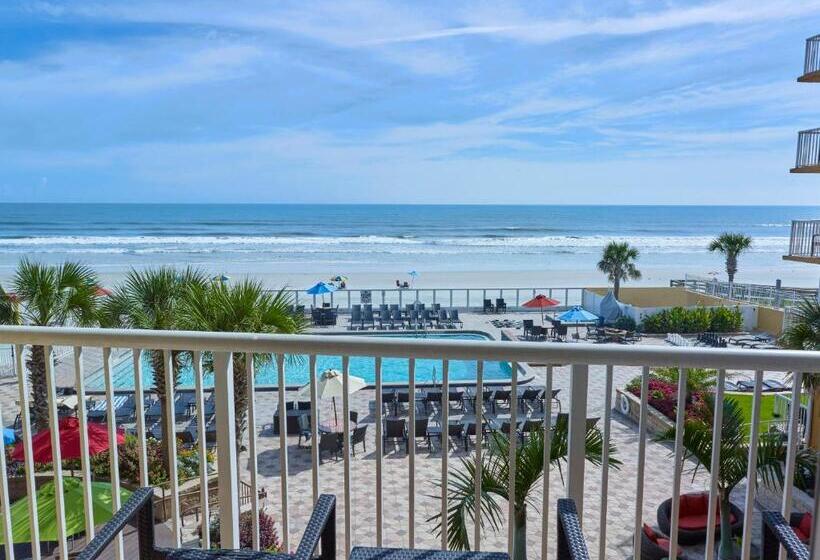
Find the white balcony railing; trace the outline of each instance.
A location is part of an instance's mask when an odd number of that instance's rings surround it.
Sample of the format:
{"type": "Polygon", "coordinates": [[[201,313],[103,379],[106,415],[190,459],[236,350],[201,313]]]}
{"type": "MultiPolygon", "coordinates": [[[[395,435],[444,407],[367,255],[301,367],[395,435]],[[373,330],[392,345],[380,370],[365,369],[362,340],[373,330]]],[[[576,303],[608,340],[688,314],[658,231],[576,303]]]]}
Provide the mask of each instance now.
{"type": "MultiPolygon", "coordinates": [[[[375,480],[366,483],[368,495],[375,497],[375,531],[371,543],[356,537],[358,545],[380,545],[390,537],[385,529],[385,517],[395,518],[398,512],[385,510],[385,497],[396,493],[397,484],[386,487],[382,443],[382,359],[403,358],[409,359],[409,392],[415,394],[414,366],[416,359],[441,359],[441,426],[448,426],[448,362],[455,360],[477,361],[476,394],[482,394],[484,361],[499,361],[520,364],[544,364],[544,386],[548,396],[554,384],[553,369],[569,363],[569,429],[565,493],[575,500],[583,519],[585,498],[598,508],[597,524],[587,523],[586,532],[597,535],[598,558],[606,558],[607,532],[630,523],[635,557],[639,559],[646,479],[656,479],[659,473],[647,472],[647,399],[650,368],[660,366],[680,367],[679,400],[686,389],[686,368],[718,368],[715,425],[720,424],[727,370],[753,370],[755,383],[748,479],[744,501],[743,558],[749,558],[756,491],[755,471],[763,372],[794,372],[793,402],[799,401],[801,372],[820,372],[820,352],[779,351],[519,342],[422,340],[344,336],[295,336],[85,329],[0,327],[0,344],[14,344],[20,408],[25,447],[25,475],[29,497],[36,495],[31,443],[30,394],[22,357],[26,345],[74,347],[74,379],[79,402],[85,401],[83,354],[89,349],[102,349],[108,411],[114,410],[113,348],[132,349],[136,384],[134,388],[141,485],[147,485],[146,430],[140,355],[144,349],[162,349],[169,364],[172,351],[191,351],[196,372],[196,409],[205,410],[201,371],[204,352],[213,358],[219,506],[221,547],[239,547],[240,479],[249,480],[255,497],[260,487],[256,417],[263,412],[257,407],[252,360],[248,360],[248,465],[241,468],[234,443],[234,380],[231,367],[232,353],[272,355],[278,366],[279,386],[285,386],[286,354],[307,355],[311,372],[310,395],[312,410],[317,410],[315,363],[318,355],[342,355],[344,384],[348,384],[350,356],[371,356],[375,363],[375,480]],[[604,450],[611,439],[613,370],[617,366],[638,366],[642,381],[640,420],[637,430],[637,453],[619,457],[625,463],[621,471],[634,479],[634,519],[627,510],[608,513],[609,469],[600,469],[600,496],[585,496],[585,485],[592,481],[584,461],[588,390],[602,387],[604,450]]],[[[353,477],[350,446],[350,397],[346,390],[341,403],[344,440],[342,451],[344,468],[339,484],[321,479],[318,445],[310,446],[310,492],[314,501],[321,491],[340,494],[342,550],[349,552],[358,520],[351,512],[353,477]]],[[[288,549],[301,528],[294,525],[290,479],[285,390],[278,393],[280,488],[266,488],[278,509],[284,547],[288,549]]],[[[417,459],[415,445],[408,446],[407,540],[411,548],[429,533],[429,526],[417,524],[417,459]]],[[[60,558],[68,558],[59,447],[52,437],[58,520],[60,558]]],[[[550,539],[549,506],[559,495],[547,476],[543,487],[541,525],[532,531],[541,535],[541,558],[547,558],[550,539]]],[[[680,434],[675,443],[670,492],[673,499],[672,536],[676,531],[684,452],[680,434]]],[[[58,419],[55,366],[50,358],[46,361],[51,433],[55,434],[58,419]]],[[[171,472],[171,528],[177,545],[181,540],[180,504],[176,473],[171,472]]],[[[794,480],[798,422],[793,417],[789,423],[786,481],[794,480]]],[[[440,509],[446,529],[449,452],[440,454],[440,509]]],[[[709,543],[714,536],[717,477],[709,479],[709,543]]],[[[784,485],[781,508],[787,519],[792,506],[792,484],[784,485]]],[[[207,473],[202,468],[201,512],[208,519],[207,473]]],[[[475,450],[466,459],[481,468],[481,430],[477,430],[475,450]]],[[[109,441],[116,446],[117,415],[107,414],[109,441]]],[[[481,548],[486,528],[475,523],[472,547],[481,548]]],[[[86,483],[90,480],[88,449],[82,441],[82,469],[86,483]]],[[[30,499],[31,530],[36,542],[38,528],[36,503],[30,499]]],[[[116,490],[120,486],[115,454],[111,453],[111,481],[116,490]]],[[[198,435],[201,454],[206,449],[204,418],[200,413],[198,435]]],[[[1,477],[2,510],[10,511],[5,477],[1,477]]],[[[409,440],[414,442],[415,407],[409,406],[409,440]]],[[[515,426],[520,413],[514,397],[510,405],[510,423],[515,426]]],[[[317,413],[311,415],[312,442],[319,442],[317,413]]],[[[4,516],[4,542],[11,542],[9,516],[4,516]]],[[[118,560],[123,557],[123,539],[119,536],[114,550],[118,560]]],[[[81,405],[78,413],[82,435],[88,419],[81,405]]],[[[549,433],[552,417],[549,413],[543,415],[544,433],[549,433]]],[[[166,420],[164,434],[175,433],[173,417],[166,420]]],[[[259,542],[258,516],[254,515],[254,544],[259,542]]],[[[715,444],[710,466],[715,471],[719,446],[715,444]]],[[[678,412],[676,425],[681,435],[685,414],[678,412]]],[[[174,403],[174,390],[169,382],[165,398],[174,403]]],[[[483,409],[476,406],[476,425],[481,425],[483,409]]],[[[706,559],[714,558],[714,547],[706,546],[706,559]]],[[[514,395],[519,379],[514,374],[510,381],[514,395]]],[[[511,490],[514,494],[515,466],[510,471],[511,490]]],[[[670,556],[675,558],[677,543],[673,536],[670,556]]],[[[545,465],[549,465],[550,445],[545,446],[545,465]]],[[[510,453],[515,454],[517,438],[511,438],[510,453]]],[[[85,494],[87,512],[92,498],[89,489],[85,494]]],[[[86,535],[94,535],[94,525],[87,523],[86,535]]],[[[512,552],[512,529],[505,540],[512,552]]],[[[200,545],[210,546],[205,530],[200,545]]],[[[720,430],[714,430],[714,443],[719,442],[720,430]]],[[[254,513],[259,506],[257,500],[251,500],[254,513]]],[[[39,559],[40,553],[34,546],[33,557],[39,559]]],[[[509,507],[508,528],[514,511],[509,507]]],[[[177,462],[171,457],[172,472],[177,462]]]]}

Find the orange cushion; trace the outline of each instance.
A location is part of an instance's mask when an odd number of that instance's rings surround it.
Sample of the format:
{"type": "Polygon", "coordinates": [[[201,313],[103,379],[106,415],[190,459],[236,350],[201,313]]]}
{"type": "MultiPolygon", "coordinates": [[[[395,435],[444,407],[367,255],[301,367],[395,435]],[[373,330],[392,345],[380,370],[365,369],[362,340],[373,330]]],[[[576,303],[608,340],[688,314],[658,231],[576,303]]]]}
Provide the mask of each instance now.
{"type": "Polygon", "coordinates": [[[659,542],[658,541],[658,536],[654,531],[648,524],[644,523],[643,526],[643,530],[646,535],[651,542],[655,543],[659,542]]]}
{"type": "Polygon", "coordinates": [[[806,540],[811,536],[813,520],[812,516],[809,512],[803,515],[798,527],[801,532],[806,536],[806,540]]]}

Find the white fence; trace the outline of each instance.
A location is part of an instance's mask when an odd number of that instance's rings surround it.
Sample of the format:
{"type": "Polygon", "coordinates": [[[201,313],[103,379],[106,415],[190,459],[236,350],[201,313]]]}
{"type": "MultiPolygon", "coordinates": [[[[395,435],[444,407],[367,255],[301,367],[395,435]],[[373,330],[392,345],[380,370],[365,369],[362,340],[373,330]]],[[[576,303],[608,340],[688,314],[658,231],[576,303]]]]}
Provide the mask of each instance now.
{"type": "MultiPolygon", "coordinates": [[[[270,355],[278,366],[279,386],[285,386],[286,355],[308,355],[310,370],[310,403],[317,410],[316,355],[342,355],[343,395],[341,401],[344,472],[339,483],[320,482],[318,445],[311,445],[311,488],[314,501],[322,490],[340,494],[345,556],[353,543],[357,520],[351,513],[351,471],[349,370],[350,356],[369,356],[375,360],[375,476],[371,495],[375,497],[375,530],[373,539],[358,537],[357,545],[382,545],[385,538],[386,495],[392,498],[398,487],[384,488],[382,436],[382,359],[395,357],[409,359],[408,389],[411,396],[415,389],[414,363],[419,359],[442,359],[440,426],[449,426],[449,361],[468,360],[477,362],[476,394],[482,395],[484,361],[499,361],[525,364],[571,364],[568,420],[569,428],[565,493],[575,500],[583,519],[585,498],[599,502],[599,522],[586,524],[586,530],[598,534],[598,558],[606,558],[607,526],[623,527],[624,517],[620,510],[610,516],[607,508],[609,469],[600,469],[600,495],[583,495],[590,488],[585,461],[585,446],[588,390],[592,387],[604,390],[603,448],[609,449],[614,366],[639,366],[642,373],[641,409],[636,454],[623,457],[625,473],[634,473],[634,557],[640,559],[645,478],[656,473],[646,473],[648,385],[651,366],[680,367],[678,398],[684,400],[688,368],[717,368],[715,426],[721,426],[726,370],[754,370],[755,383],[748,484],[744,503],[743,558],[749,558],[755,497],[757,449],[762,382],[765,371],[795,371],[793,399],[799,399],[802,371],[820,371],[820,353],[813,352],[546,343],[427,340],[341,336],[297,336],[86,329],[0,327],[0,344],[14,344],[18,378],[28,495],[34,496],[35,482],[31,443],[30,397],[22,357],[25,345],[74,347],[75,379],[79,402],[84,400],[83,352],[87,348],[102,348],[108,410],[114,410],[113,348],[133,348],[136,379],[135,396],[141,485],[147,485],[146,431],[140,356],[143,349],[164,349],[165,361],[170,367],[172,351],[191,351],[196,375],[196,409],[203,412],[202,355],[209,352],[215,372],[214,395],[221,547],[239,548],[239,481],[249,471],[253,496],[258,493],[257,430],[248,430],[249,461],[240,464],[235,446],[233,354],[237,353],[270,355]],[[590,384],[590,365],[605,366],[605,379],[590,384]]],[[[278,392],[279,448],[280,488],[271,501],[277,503],[283,543],[287,551],[295,548],[290,535],[297,531],[291,510],[290,475],[285,392],[278,392]]],[[[672,535],[676,535],[683,459],[682,434],[685,407],[679,407],[676,424],[679,434],[674,445],[672,497],[672,535]]],[[[430,528],[416,526],[415,445],[408,446],[408,533],[411,548],[416,542],[416,535],[430,528]]],[[[68,557],[59,448],[54,440],[59,554],[68,557]]],[[[172,531],[179,546],[181,526],[175,455],[171,457],[172,531]]],[[[55,435],[58,417],[54,363],[47,361],[50,424],[55,435]]],[[[786,480],[794,480],[798,422],[792,420],[788,436],[788,453],[785,466],[786,480]]],[[[446,450],[441,456],[440,481],[442,489],[440,504],[446,536],[447,490],[450,467],[446,450]]],[[[248,425],[255,426],[256,413],[253,360],[248,358],[248,425]]],[[[714,536],[717,490],[717,477],[709,480],[708,543],[714,536]]],[[[546,508],[538,530],[542,537],[541,558],[546,558],[551,528],[546,508]]],[[[477,430],[475,450],[468,459],[481,471],[482,430],[477,430]]],[[[116,445],[117,415],[107,414],[109,444],[116,445]]],[[[792,485],[785,485],[782,508],[787,518],[792,506],[792,485]]],[[[89,454],[83,441],[81,467],[88,490],[89,454]]],[[[549,482],[543,485],[543,505],[557,498],[557,491],[549,482]]],[[[516,398],[510,401],[509,422],[515,427],[520,417],[516,398]]],[[[546,365],[544,389],[549,396],[553,385],[553,365],[546,365]]],[[[720,429],[714,429],[711,471],[715,472],[720,429]]],[[[117,454],[112,453],[111,484],[119,489],[117,454]]],[[[31,507],[31,530],[36,542],[39,530],[35,503],[31,507]]],[[[198,439],[204,465],[205,431],[200,413],[198,439]]],[[[473,546],[480,549],[485,527],[475,524],[473,546]]],[[[317,414],[311,414],[310,430],[314,443],[319,439],[317,414]]],[[[410,406],[409,441],[415,441],[415,408],[410,406]]],[[[4,477],[0,489],[4,512],[10,507],[4,477]]],[[[258,547],[259,529],[254,499],[253,543],[258,547]]],[[[548,413],[543,415],[543,429],[548,435],[554,418],[548,413]]],[[[202,517],[209,518],[207,492],[202,492],[202,517]]],[[[511,497],[515,491],[515,460],[509,472],[511,497]]],[[[80,406],[81,435],[88,420],[84,408],[80,406]]],[[[475,408],[475,425],[482,425],[483,408],[475,408]]],[[[168,378],[166,398],[174,403],[174,389],[168,378]]],[[[164,433],[174,433],[174,419],[166,419],[164,433]]],[[[119,560],[124,556],[121,537],[114,550],[119,560]]],[[[517,441],[514,436],[509,443],[511,459],[515,457],[517,441]]],[[[514,511],[502,505],[511,528],[514,511]]],[[[544,465],[550,465],[550,445],[545,445],[544,465]]],[[[678,544],[672,537],[670,556],[675,558],[678,544]]],[[[513,529],[507,536],[509,552],[513,552],[513,529]]],[[[517,394],[517,376],[511,376],[512,394],[517,394]]],[[[4,523],[5,540],[10,543],[10,524],[4,523]]],[[[85,491],[86,511],[90,511],[91,492],[85,491]]],[[[706,560],[714,558],[714,548],[706,546],[706,560]]],[[[87,523],[86,533],[93,536],[94,523],[87,523]]],[[[208,549],[210,540],[204,535],[200,545],[208,549]]],[[[34,547],[34,559],[39,560],[39,551],[34,547]]],[[[481,475],[476,490],[481,493],[481,475]]],[[[114,509],[121,506],[115,497],[114,509]]]]}
{"type": "Polygon", "coordinates": [[[767,285],[740,283],[731,283],[711,278],[706,278],[687,274],[684,280],[672,281],[673,286],[682,285],[686,290],[711,296],[729,299],[740,302],[747,302],[752,304],[778,308],[787,308],[798,304],[805,299],[818,299],[818,289],[786,287],[767,285]]]}
{"type": "Polygon", "coordinates": [[[404,305],[419,302],[427,304],[438,303],[444,307],[457,308],[462,311],[482,310],[484,300],[490,299],[494,305],[497,298],[503,298],[509,310],[530,310],[520,306],[537,294],[543,294],[558,301],[559,305],[553,309],[562,310],[575,305],[582,305],[582,287],[552,287],[534,288],[530,287],[474,288],[420,288],[410,287],[401,289],[396,288],[386,289],[341,289],[328,294],[315,296],[307,293],[306,290],[285,290],[290,294],[297,305],[318,306],[328,302],[334,307],[338,306],[341,311],[348,312],[353,304],[368,303],[375,305],[388,304],[404,305]]]}

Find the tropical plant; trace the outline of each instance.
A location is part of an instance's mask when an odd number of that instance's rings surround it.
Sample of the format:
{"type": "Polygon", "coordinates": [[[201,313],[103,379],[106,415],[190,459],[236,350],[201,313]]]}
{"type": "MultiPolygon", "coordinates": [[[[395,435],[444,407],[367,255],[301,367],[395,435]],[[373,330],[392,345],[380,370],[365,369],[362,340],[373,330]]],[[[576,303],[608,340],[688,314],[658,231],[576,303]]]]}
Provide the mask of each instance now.
{"type": "MultiPolygon", "coordinates": [[[[729,516],[731,491],[747,476],[749,449],[748,432],[743,411],[738,403],[731,399],[724,399],[723,404],[723,422],[721,430],[717,487],[720,509],[721,537],[718,557],[722,559],[734,558],[734,544],[729,516]]],[[[701,467],[708,472],[711,465],[714,413],[714,395],[706,395],[703,400],[703,419],[686,419],[683,436],[684,460],[692,459],[695,463],[692,472],[693,478],[701,467]]],[[[757,474],[764,484],[773,488],[782,487],[784,480],[783,466],[786,459],[787,446],[778,433],[765,433],[760,435],[757,452],[757,474]]],[[[815,458],[812,450],[804,449],[796,454],[797,476],[801,479],[815,468],[815,458]]],[[[676,428],[672,428],[660,437],[664,441],[674,441],[676,428]]],[[[793,481],[784,481],[790,485],[793,481]]]]}
{"type": "Polygon", "coordinates": [[[736,233],[724,232],[716,238],[712,240],[708,247],[709,251],[722,253],[725,257],[726,270],[730,284],[734,281],[734,277],[738,269],[738,256],[752,246],[752,238],[742,233],[736,233]]]}
{"type": "MultiPolygon", "coordinates": [[[[488,451],[482,455],[480,510],[480,518],[475,520],[475,488],[476,466],[474,461],[462,459],[460,465],[449,471],[447,495],[447,533],[448,547],[452,550],[469,550],[468,521],[487,524],[494,530],[499,530],[505,517],[499,501],[509,499],[509,439],[499,432],[493,432],[488,451]]],[[[531,431],[516,449],[515,467],[514,538],[514,559],[522,560],[526,559],[526,527],[528,506],[539,507],[539,502],[532,494],[534,488],[544,475],[544,430],[531,431]]],[[[568,450],[568,419],[560,415],[551,430],[550,441],[550,463],[559,466],[566,461],[568,450]]],[[[595,465],[601,465],[604,442],[601,431],[592,426],[587,429],[585,447],[586,460],[595,465]]],[[[622,462],[615,458],[616,448],[610,443],[609,466],[618,468],[622,462]]],[[[441,513],[437,513],[427,520],[435,523],[434,531],[441,536],[441,513]]]]}
{"type": "MultiPolygon", "coordinates": [[[[181,270],[165,266],[140,270],[132,269],[104,302],[100,310],[100,322],[103,327],[157,330],[172,330],[180,328],[179,317],[179,307],[190,286],[201,286],[207,284],[207,278],[201,271],[191,268],[181,270]]],[[[163,349],[147,349],[147,353],[153,376],[153,389],[157,394],[160,404],[161,418],[166,419],[174,414],[172,404],[166,400],[166,375],[163,349]]],[[[171,381],[174,388],[178,385],[180,369],[184,366],[187,354],[175,351],[171,353],[172,363],[171,381]]],[[[162,461],[168,473],[168,458],[170,454],[171,438],[167,438],[166,448],[162,455],[162,461]]]]}
{"type": "MultiPolygon", "coordinates": [[[[264,289],[261,283],[253,280],[245,280],[233,285],[221,282],[191,286],[180,309],[179,316],[182,325],[185,329],[221,332],[272,333],[295,334],[306,330],[307,324],[303,316],[292,311],[290,296],[283,290],[275,293],[264,289]]],[[[236,352],[232,357],[237,447],[240,448],[247,421],[248,391],[248,379],[246,373],[246,353],[236,352]]],[[[254,354],[255,370],[271,361],[271,354],[254,354]]],[[[208,354],[203,358],[205,370],[213,371],[212,355],[208,354]]]]}
{"type": "Polygon", "coordinates": [[[622,315],[616,319],[614,323],[612,324],[613,328],[629,331],[637,331],[638,326],[635,320],[630,316],[626,315],[622,315]]]}
{"type": "MultiPolygon", "coordinates": [[[[783,333],[780,339],[781,345],[789,349],[806,350],[820,350],[820,301],[806,298],[792,310],[790,323],[783,333]]],[[[803,372],[802,383],[806,390],[813,392],[813,407],[820,407],[820,372],[803,372]]],[[[817,426],[817,413],[815,408],[811,413],[812,423],[810,432],[812,441],[811,446],[816,449],[820,447],[820,430],[817,426]]]]}
{"type": "Polygon", "coordinates": [[[597,266],[600,271],[607,275],[609,280],[613,283],[613,290],[616,300],[619,296],[620,284],[628,280],[637,280],[641,278],[641,274],[634,263],[639,258],[639,253],[638,249],[631,246],[626,242],[617,242],[613,241],[606,245],[603,251],[602,257],[597,266]]]}
{"type": "MultiPolygon", "coordinates": [[[[688,394],[695,392],[701,392],[713,389],[716,383],[717,375],[718,371],[714,369],[698,368],[687,368],[686,371],[686,389],[688,394]]],[[[652,369],[652,375],[677,386],[679,378],[679,368],[673,367],[661,367],[652,369]]]]}
{"type": "MultiPolygon", "coordinates": [[[[283,552],[282,544],[278,534],[273,516],[264,510],[260,510],[258,522],[259,532],[259,545],[260,549],[266,552],[283,552]]],[[[249,549],[253,547],[253,515],[251,510],[240,513],[239,522],[239,533],[240,549],[249,549]]],[[[220,519],[218,515],[210,524],[209,528],[211,548],[220,548],[220,519]]],[[[202,528],[198,529],[201,533],[202,528]]]]}
{"type": "MultiPolygon", "coordinates": [[[[96,322],[98,284],[96,275],[91,269],[78,263],[68,262],[57,265],[46,265],[22,259],[11,282],[13,294],[0,290],[0,323],[39,326],[90,326],[96,322]]],[[[37,430],[48,429],[48,402],[46,378],[46,366],[47,358],[44,346],[31,346],[29,355],[26,361],[32,398],[33,424],[37,430]]]]}
{"type": "Polygon", "coordinates": [[[665,309],[643,318],[642,327],[646,333],[677,333],[681,334],[707,332],[737,332],[742,326],[743,315],[738,308],[714,307],[708,308],[700,306],[693,308],[676,307],[669,309],[665,309]]]}

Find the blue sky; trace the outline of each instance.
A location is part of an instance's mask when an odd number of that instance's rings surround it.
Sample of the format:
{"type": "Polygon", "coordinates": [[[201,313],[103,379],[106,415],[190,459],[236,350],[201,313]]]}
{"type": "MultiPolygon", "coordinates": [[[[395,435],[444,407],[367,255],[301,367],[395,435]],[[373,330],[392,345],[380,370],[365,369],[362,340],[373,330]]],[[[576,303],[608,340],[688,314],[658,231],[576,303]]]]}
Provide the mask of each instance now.
{"type": "Polygon", "coordinates": [[[244,2],[130,0],[118,2],[6,2],[0,8],[0,195],[5,201],[274,202],[565,203],[820,204],[820,177],[790,175],[798,130],[820,126],[820,85],[799,84],[805,38],[820,31],[820,0],[672,2],[616,1],[560,2],[244,2]]]}

